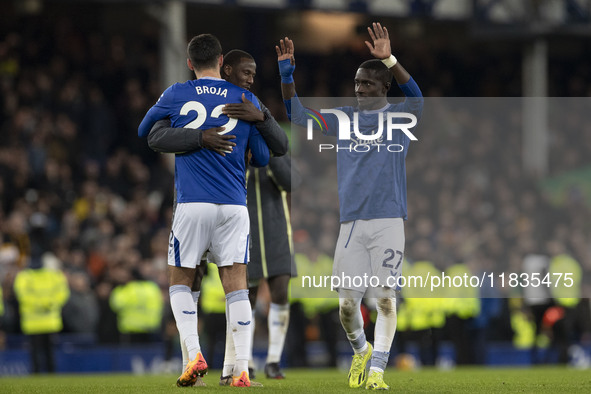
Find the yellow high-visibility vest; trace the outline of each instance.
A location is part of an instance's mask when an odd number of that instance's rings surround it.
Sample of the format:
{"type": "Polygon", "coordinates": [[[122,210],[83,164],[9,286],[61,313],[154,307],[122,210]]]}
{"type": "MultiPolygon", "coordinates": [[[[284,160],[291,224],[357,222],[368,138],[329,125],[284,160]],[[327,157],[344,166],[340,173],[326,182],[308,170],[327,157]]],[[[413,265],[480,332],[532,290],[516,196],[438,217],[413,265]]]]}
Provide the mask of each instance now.
{"type": "Polygon", "coordinates": [[[406,331],[410,329],[410,325],[408,308],[405,300],[397,303],[397,322],[396,331],[406,331]]]}
{"type": "Polygon", "coordinates": [[[565,254],[555,256],[551,259],[549,267],[549,277],[551,284],[550,289],[552,295],[558,304],[562,306],[571,308],[576,306],[579,302],[581,296],[582,270],[578,262],[570,256],[565,254]]]}
{"type": "Polygon", "coordinates": [[[520,310],[516,310],[511,313],[510,319],[512,328],[514,333],[513,340],[513,344],[516,348],[521,349],[526,349],[530,348],[534,345],[536,340],[535,331],[535,323],[529,320],[527,316],[520,310]]]}
{"type": "MultiPolygon", "coordinates": [[[[337,308],[339,304],[338,295],[335,291],[330,291],[330,281],[328,281],[325,286],[309,286],[297,290],[304,297],[298,297],[298,300],[301,304],[305,314],[309,319],[320,313],[325,313],[337,308]]],[[[295,259],[300,275],[300,279],[305,275],[317,279],[325,277],[332,274],[333,259],[323,253],[317,257],[316,261],[311,261],[305,254],[296,254],[295,259]]],[[[316,284],[320,283],[317,280],[316,284]]]]}
{"type": "Polygon", "coordinates": [[[408,324],[408,328],[412,330],[420,330],[443,327],[445,323],[445,316],[444,299],[437,297],[441,295],[441,292],[432,292],[427,282],[429,282],[428,278],[434,276],[440,276],[441,272],[430,261],[419,261],[412,264],[408,264],[403,275],[408,279],[404,282],[406,286],[402,288],[402,293],[405,297],[406,309],[405,307],[406,321],[402,324],[408,324]]]}
{"type": "Polygon", "coordinates": [[[213,313],[225,313],[226,303],[225,293],[220,279],[218,267],[212,263],[208,263],[208,274],[202,279],[200,301],[203,312],[208,314],[213,313]]]}
{"type": "Polygon", "coordinates": [[[43,268],[37,269],[26,269],[19,272],[15,278],[14,289],[19,304],[19,308],[21,319],[21,329],[26,335],[53,333],[61,331],[63,327],[63,322],[61,316],[61,312],[62,308],[69,298],[70,293],[68,284],[65,275],[60,271],[43,268]]]}
{"type": "MultiPolygon", "coordinates": [[[[448,301],[448,315],[456,315],[462,319],[466,319],[478,316],[480,313],[480,307],[479,288],[470,286],[469,279],[462,280],[462,286],[452,286],[447,289],[448,301]]],[[[455,264],[445,270],[445,274],[452,278],[470,278],[472,274],[468,267],[464,264],[455,264]]]]}
{"type": "Polygon", "coordinates": [[[109,302],[112,309],[117,315],[118,328],[121,333],[148,333],[156,331],[160,328],[162,322],[163,304],[163,299],[161,291],[158,285],[152,281],[138,280],[133,280],[124,285],[119,285],[112,291],[109,302]]]}

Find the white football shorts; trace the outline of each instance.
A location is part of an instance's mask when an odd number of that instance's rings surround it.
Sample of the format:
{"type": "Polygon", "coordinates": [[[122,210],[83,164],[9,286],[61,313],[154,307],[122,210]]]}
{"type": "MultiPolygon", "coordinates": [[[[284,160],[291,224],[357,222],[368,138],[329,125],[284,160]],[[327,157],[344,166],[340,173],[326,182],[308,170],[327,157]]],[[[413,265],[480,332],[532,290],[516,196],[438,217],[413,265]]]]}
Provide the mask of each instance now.
{"type": "Polygon", "coordinates": [[[358,220],[341,223],[335,254],[333,268],[333,275],[339,278],[339,288],[354,290],[364,292],[368,289],[382,287],[396,289],[396,278],[401,275],[404,252],[405,237],[404,232],[404,223],[402,218],[379,218],[381,219],[358,220]]]}
{"type": "Polygon", "coordinates": [[[179,203],[176,208],[169,240],[168,257],[168,264],[179,267],[194,268],[199,264],[206,250],[212,255],[210,261],[215,262],[218,267],[229,266],[235,263],[248,263],[248,248],[250,225],[248,213],[246,206],[208,203],[179,203]]]}

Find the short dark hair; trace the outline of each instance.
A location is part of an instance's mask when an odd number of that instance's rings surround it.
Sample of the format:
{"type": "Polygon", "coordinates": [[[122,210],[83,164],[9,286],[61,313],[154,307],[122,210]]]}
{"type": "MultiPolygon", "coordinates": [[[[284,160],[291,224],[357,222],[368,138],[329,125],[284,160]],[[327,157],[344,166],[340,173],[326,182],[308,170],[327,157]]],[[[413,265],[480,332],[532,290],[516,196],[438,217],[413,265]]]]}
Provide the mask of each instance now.
{"type": "Polygon", "coordinates": [[[249,53],[242,50],[236,49],[234,49],[230,51],[225,55],[224,54],[223,64],[222,66],[228,65],[232,67],[234,67],[238,64],[239,64],[241,60],[245,58],[254,61],[254,58],[249,53]]]}
{"type": "Polygon", "coordinates": [[[374,70],[376,77],[380,80],[385,84],[391,85],[393,76],[390,71],[387,67],[381,60],[376,59],[372,59],[362,63],[358,68],[363,69],[374,70]]]}
{"type": "Polygon", "coordinates": [[[211,68],[217,68],[219,56],[222,54],[222,49],[220,41],[214,36],[210,34],[200,34],[200,35],[193,37],[190,41],[187,47],[187,54],[194,68],[200,70],[211,68]]]}

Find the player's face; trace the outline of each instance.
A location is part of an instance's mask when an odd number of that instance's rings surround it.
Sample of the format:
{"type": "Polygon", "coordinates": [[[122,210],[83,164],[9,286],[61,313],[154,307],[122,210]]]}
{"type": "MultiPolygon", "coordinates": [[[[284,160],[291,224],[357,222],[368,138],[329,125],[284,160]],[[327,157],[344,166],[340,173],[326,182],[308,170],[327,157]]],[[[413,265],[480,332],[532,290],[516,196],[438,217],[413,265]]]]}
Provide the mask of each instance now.
{"type": "Polygon", "coordinates": [[[383,82],[377,78],[374,70],[360,68],[358,69],[354,80],[355,86],[355,93],[357,97],[360,109],[378,109],[383,107],[384,98],[386,97],[387,90],[383,82]]]}
{"type": "Polygon", "coordinates": [[[231,83],[235,85],[243,88],[249,90],[254,82],[254,78],[256,74],[256,63],[251,59],[246,58],[242,58],[240,62],[236,66],[232,67],[230,72],[227,76],[226,80],[231,83]]]}

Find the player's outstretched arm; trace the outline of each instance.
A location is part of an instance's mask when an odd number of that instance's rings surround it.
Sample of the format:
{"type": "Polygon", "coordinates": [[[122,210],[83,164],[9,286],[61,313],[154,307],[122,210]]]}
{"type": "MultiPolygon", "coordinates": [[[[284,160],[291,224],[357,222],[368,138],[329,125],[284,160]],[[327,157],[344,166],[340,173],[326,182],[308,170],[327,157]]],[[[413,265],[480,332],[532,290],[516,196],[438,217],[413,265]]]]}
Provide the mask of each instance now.
{"type": "Polygon", "coordinates": [[[265,140],[269,148],[274,156],[278,157],[286,154],[289,148],[289,141],[286,134],[271,114],[267,107],[257,98],[260,107],[260,111],[243,93],[242,98],[242,103],[233,103],[224,105],[222,112],[228,116],[250,122],[254,122],[255,126],[265,140]]]}
{"type": "Polygon", "coordinates": [[[365,42],[369,49],[371,54],[378,59],[382,60],[388,67],[399,85],[406,84],[410,79],[410,75],[392,54],[390,41],[388,32],[386,27],[382,27],[380,23],[375,23],[374,21],[372,27],[368,27],[368,31],[373,43],[366,41],[365,42]]]}
{"type": "MultiPolygon", "coordinates": [[[[294,45],[292,40],[286,37],[280,41],[279,45],[275,47],[278,58],[278,62],[281,79],[282,95],[287,114],[291,121],[302,126],[307,126],[307,121],[313,118],[310,113],[302,105],[297,96],[293,77],[293,73],[295,69],[294,45]]],[[[315,121],[311,124],[315,130],[321,129],[315,121]]]]}
{"type": "Polygon", "coordinates": [[[293,73],[295,69],[295,60],[294,53],[295,53],[293,41],[287,37],[280,40],[279,45],[275,47],[278,58],[279,67],[281,78],[281,83],[282,95],[284,100],[289,100],[296,95],[295,89],[295,85],[293,77],[293,73]]]}
{"type": "Polygon", "coordinates": [[[365,41],[372,55],[383,62],[389,69],[401,89],[407,98],[404,103],[404,111],[412,113],[419,117],[421,117],[424,100],[420,88],[411,76],[397,60],[392,54],[390,41],[388,32],[386,27],[382,27],[380,23],[373,23],[372,27],[368,27],[368,31],[373,43],[365,41]]]}
{"type": "Polygon", "coordinates": [[[225,156],[224,152],[231,151],[236,144],[229,140],[236,139],[235,135],[222,135],[218,134],[225,128],[220,127],[203,130],[184,128],[172,128],[169,118],[157,122],[152,128],[148,136],[148,144],[151,149],[157,152],[164,153],[179,153],[188,152],[204,148],[213,150],[223,156],[225,156]]]}
{"type": "Polygon", "coordinates": [[[281,39],[279,45],[275,47],[278,58],[278,63],[281,79],[281,85],[282,95],[287,114],[290,120],[301,125],[306,125],[306,117],[304,114],[303,108],[297,97],[295,89],[295,85],[293,77],[293,73],[295,69],[294,45],[292,40],[287,37],[281,39]],[[292,108],[292,102],[293,100],[294,108],[292,108]]]}

